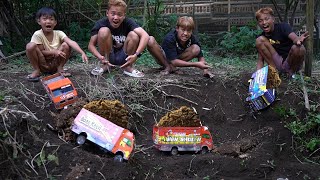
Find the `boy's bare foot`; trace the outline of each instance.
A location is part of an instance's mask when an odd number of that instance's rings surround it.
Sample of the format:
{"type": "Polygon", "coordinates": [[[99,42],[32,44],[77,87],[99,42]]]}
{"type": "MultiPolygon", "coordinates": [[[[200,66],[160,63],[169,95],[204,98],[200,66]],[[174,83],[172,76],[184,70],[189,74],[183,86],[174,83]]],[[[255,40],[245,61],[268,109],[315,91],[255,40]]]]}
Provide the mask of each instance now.
{"type": "Polygon", "coordinates": [[[171,73],[170,70],[165,69],[159,72],[161,73],[159,74],[164,75],[169,75],[171,73]]]}
{"type": "Polygon", "coordinates": [[[39,77],[41,73],[39,73],[41,72],[36,70],[34,71],[30,74],[28,76],[31,78],[39,77]]]}

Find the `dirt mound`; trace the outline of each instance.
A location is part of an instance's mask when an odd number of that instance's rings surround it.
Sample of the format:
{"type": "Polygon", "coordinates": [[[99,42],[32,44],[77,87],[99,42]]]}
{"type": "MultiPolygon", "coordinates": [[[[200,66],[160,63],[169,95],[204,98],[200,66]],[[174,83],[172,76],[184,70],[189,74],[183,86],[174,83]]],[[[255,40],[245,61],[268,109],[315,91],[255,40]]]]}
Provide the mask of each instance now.
{"type": "Polygon", "coordinates": [[[269,65],[268,68],[267,86],[267,89],[272,89],[277,87],[280,86],[281,82],[281,80],[277,71],[275,68],[269,65]]]}
{"type": "Polygon", "coordinates": [[[174,110],[170,112],[169,112],[164,116],[161,118],[157,125],[157,126],[164,127],[196,127],[201,126],[201,123],[198,116],[191,108],[184,106],[183,106],[178,109],[179,110],[174,110]]]}
{"type": "Polygon", "coordinates": [[[98,101],[94,101],[90,102],[84,106],[84,108],[108,120],[121,127],[126,128],[128,127],[128,112],[125,106],[120,101],[116,100],[112,101],[108,100],[100,100],[98,101]]]}

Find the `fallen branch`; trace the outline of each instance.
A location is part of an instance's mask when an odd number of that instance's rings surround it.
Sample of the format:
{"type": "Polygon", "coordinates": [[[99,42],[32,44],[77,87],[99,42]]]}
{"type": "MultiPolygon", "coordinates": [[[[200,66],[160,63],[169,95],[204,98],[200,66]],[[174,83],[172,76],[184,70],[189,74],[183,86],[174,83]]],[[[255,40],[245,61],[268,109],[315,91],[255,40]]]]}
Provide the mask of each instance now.
{"type": "Polygon", "coordinates": [[[307,91],[303,77],[302,73],[303,72],[299,71],[300,77],[302,83],[303,89],[304,94],[305,106],[308,111],[310,111],[310,106],[308,96],[307,91]]]}
{"type": "Polygon", "coordinates": [[[25,49],[24,51],[19,52],[14,54],[0,59],[0,63],[3,59],[5,61],[12,58],[22,55],[26,53],[25,49]]]}

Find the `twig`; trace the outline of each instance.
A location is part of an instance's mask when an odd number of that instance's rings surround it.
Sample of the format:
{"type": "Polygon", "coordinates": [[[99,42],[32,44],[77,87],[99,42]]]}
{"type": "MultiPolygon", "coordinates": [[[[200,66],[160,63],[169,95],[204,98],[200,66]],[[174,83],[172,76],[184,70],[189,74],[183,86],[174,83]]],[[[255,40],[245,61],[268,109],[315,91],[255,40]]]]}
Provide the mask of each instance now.
{"type": "Polygon", "coordinates": [[[19,113],[24,115],[28,117],[29,116],[33,117],[35,120],[40,121],[34,114],[30,112],[31,113],[27,112],[16,110],[5,108],[1,108],[0,106],[1,111],[0,114],[2,114],[6,111],[8,111],[12,113],[19,113]]]}
{"type": "Polygon", "coordinates": [[[19,52],[12,55],[8,56],[4,58],[1,58],[0,61],[5,60],[7,60],[15,57],[18,56],[22,55],[26,53],[25,49],[24,51],[19,52]]]}
{"type": "Polygon", "coordinates": [[[179,87],[185,89],[193,90],[198,92],[200,90],[193,88],[189,88],[185,86],[174,84],[163,84],[165,85],[160,85],[155,88],[158,88],[168,86],[174,86],[179,87]]]}
{"type": "Polygon", "coordinates": [[[317,149],[309,155],[309,158],[318,151],[320,150],[320,148],[317,149]]]}
{"type": "Polygon", "coordinates": [[[30,113],[31,115],[35,120],[40,121],[42,121],[38,119],[34,114],[35,113],[32,113],[30,109],[25,106],[20,100],[19,102],[20,104],[24,106],[24,108],[28,110],[29,111],[29,115],[30,113]]]}
{"type": "Polygon", "coordinates": [[[171,95],[166,93],[166,92],[156,88],[158,91],[162,92],[165,96],[179,98],[193,104],[198,105],[198,103],[192,101],[181,96],[177,95],[171,95]]]}
{"type": "Polygon", "coordinates": [[[302,164],[305,164],[297,157],[294,153],[294,157],[302,164]]]}
{"type": "Polygon", "coordinates": [[[188,172],[190,172],[192,167],[192,163],[193,161],[197,156],[195,154],[194,156],[190,162],[188,172]]]}
{"type": "Polygon", "coordinates": [[[100,174],[104,180],[106,180],[105,176],[99,171],[98,170],[98,174],[100,174]]]}
{"type": "Polygon", "coordinates": [[[140,148],[135,148],[138,149],[135,153],[137,153],[141,152],[145,154],[146,154],[144,151],[154,147],[154,145],[151,146],[146,148],[143,147],[139,149],[140,148]]]}
{"type": "Polygon", "coordinates": [[[304,94],[305,106],[308,111],[310,111],[310,106],[308,96],[307,91],[304,80],[302,74],[301,70],[300,72],[299,70],[300,78],[302,83],[303,89],[304,94]]]}
{"type": "Polygon", "coordinates": [[[26,159],[26,163],[36,174],[37,176],[38,174],[39,173],[35,170],[33,165],[31,165],[26,159]]]}

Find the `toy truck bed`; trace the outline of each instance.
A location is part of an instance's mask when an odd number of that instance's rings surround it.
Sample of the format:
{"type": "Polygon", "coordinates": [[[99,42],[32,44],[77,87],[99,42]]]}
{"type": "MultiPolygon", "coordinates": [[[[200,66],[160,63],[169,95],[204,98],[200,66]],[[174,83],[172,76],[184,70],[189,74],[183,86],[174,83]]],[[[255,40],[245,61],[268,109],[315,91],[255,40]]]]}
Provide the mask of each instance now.
{"type": "Polygon", "coordinates": [[[163,127],[153,126],[153,140],[156,148],[162,151],[171,151],[171,155],[176,155],[180,151],[192,151],[205,153],[213,149],[213,145],[212,138],[211,134],[206,126],[194,127],[163,127]]]}

